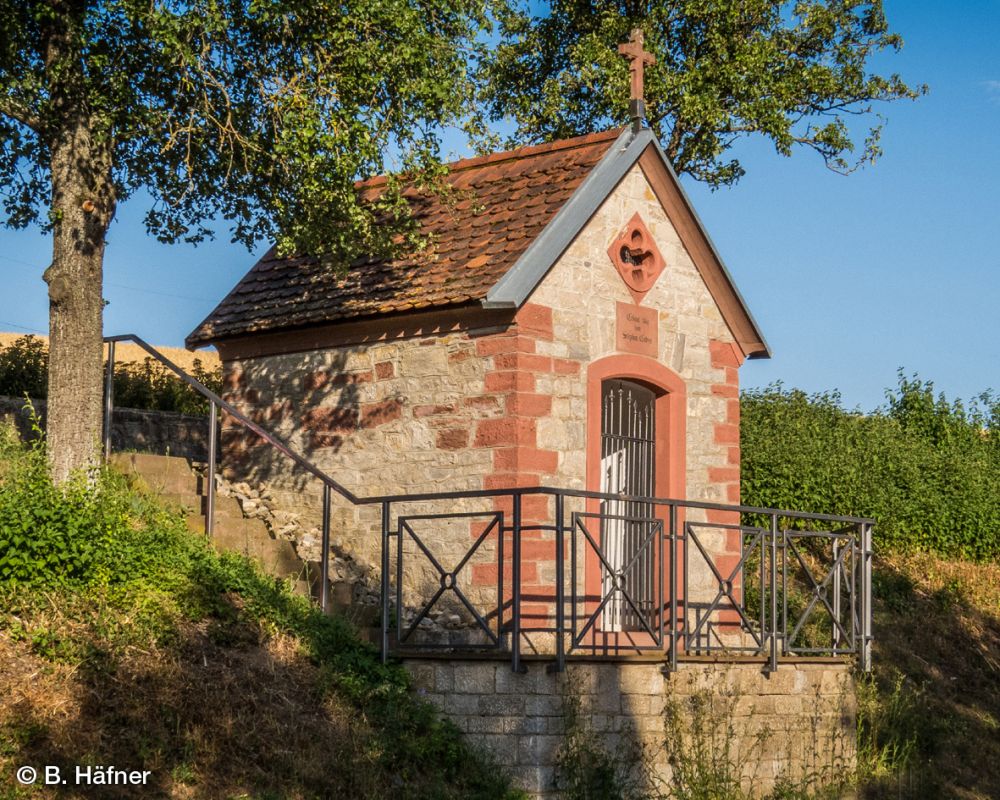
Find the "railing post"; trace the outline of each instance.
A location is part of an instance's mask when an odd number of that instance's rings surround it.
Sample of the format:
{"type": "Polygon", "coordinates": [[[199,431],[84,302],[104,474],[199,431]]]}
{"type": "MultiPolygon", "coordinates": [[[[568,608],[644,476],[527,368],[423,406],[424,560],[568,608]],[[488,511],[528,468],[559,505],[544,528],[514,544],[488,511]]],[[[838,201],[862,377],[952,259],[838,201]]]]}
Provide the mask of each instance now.
{"type": "Polygon", "coordinates": [[[108,357],[104,393],[104,455],[106,461],[110,459],[112,448],[112,421],[113,399],[113,376],[116,342],[108,341],[108,357]]]}
{"type": "Polygon", "coordinates": [[[687,524],[685,523],[680,533],[681,562],[683,565],[683,591],[684,599],[683,603],[684,617],[683,623],[681,629],[683,632],[683,640],[686,654],[690,653],[692,642],[689,633],[688,619],[691,607],[689,601],[690,594],[689,577],[689,541],[687,524]]]}
{"type": "Polygon", "coordinates": [[[330,487],[325,481],[323,485],[322,502],[321,563],[320,606],[324,613],[329,612],[329,560],[330,538],[331,494],[330,487]]]}
{"type": "Polygon", "coordinates": [[[521,494],[516,491],[512,496],[513,505],[512,522],[512,640],[511,644],[512,652],[512,670],[516,673],[523,672],[520,658],[521,616],[521,494]]]}
{"type": "Polygon", "coordinates": [[[565,596],[564,577],[564,496],[558,492],[555,497],[556,593],[556,670],[562,672],[565,668],[565,653],[564,630],[565,626],[564,613],[565,596]]]}
{"type": "Polygon", "coordinates": [[[778,521],[777,514],[771,514],[770,572],[771,614],[771,631],[769,661],[768,669],[770,673],[776,672],[778,665],[778,602],[777,591],[778,587],[777,574],[777,555],[778,521]]]}
{"type": "Polygon", "coordinates": [[[862,601],[863,605],[861,655],[861,669],[866,672],[871,671],[872,615],[872,561],[873,557],[872,536],[872,527],[870,523],[863,523],[862,528],[862,601]]]}
{"type": "Polygon", "coordinates": [[[672,673],[677,671],[678,650],[677,645],[678,637],[677,568],[677,508],[674,504],[669,509],[670,574],[669,586],[670,596],[670,637],[669,668],[672,673]]]}
{"type": "Polygon", "coordinates": [[[205,528],[206,536],[212,537],[214,528],[215,495],[217,448],[218,411],[215,402],[211,400],[210,404],[206,483],[206,511],[205,528]]]}
{"type": "MultiPolygon", "coordinates": [[[[390,563],[389,546],[390,506],[389,502],[383,502],[381,508],[381,576],[380,587],[381,613],[380,652],[383,665],[387,662],[389,651],[389,593],[390,589],[389,576],[390,563]]],[[[399,607],[396,614],[400,613],[399,607]]]]}
{"type": "Polygon", "coordinates": [[[835,535],[832,541],[832,555],[834,567],[834,573],[832,583],[832,589],[833,593],[832,602],[833,615],[832,628],[832,646],[834,651],[839,650],[840,640],[840,636],[839,623],[841,615],[841,568],[838,562],[841,548],[839,539],[835,535]]]}

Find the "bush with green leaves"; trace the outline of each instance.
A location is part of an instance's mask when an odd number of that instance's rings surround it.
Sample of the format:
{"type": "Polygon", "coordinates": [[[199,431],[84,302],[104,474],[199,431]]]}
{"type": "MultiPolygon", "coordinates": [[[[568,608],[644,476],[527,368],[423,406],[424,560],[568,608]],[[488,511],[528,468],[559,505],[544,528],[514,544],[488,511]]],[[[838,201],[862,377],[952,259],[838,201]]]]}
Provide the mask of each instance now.
{"type": "MultiPolygon", "coordinates": [[[[120,362],[116,364],[113,383],[115,405],[121,407],[192,414],[203,414],[208,412],[208,401],[155,359],[148,357],[141,362],[120,362]]],[[[44,341],[34,336],[23,336],[4,348],[0,348],[0,395],[43,399],[47,398],[48,348],[44,341]]],[[[196,358],[189,373],[213,392],[219,393],[222,387],[221,366],[209,370],[196,358]]]]}
{"type": "Polygon", "coordinates": [[[744,391],[741,402],[742,499],[751,505],[870,517],[875,520],[876,545],[984,560],[1000,555],[1000,399],[986,392],[968,406],[934,394],[934,384],[900,374],[898,389],[888,393],[887,405],[868,414],[845,409],[837,392],[810,395],[775,384],[764,389],[744,391]]]}
{"type": "Polygon", "coordinates": [[[26,395],[33,398],[46,397],[47,389],[48,359],[48,348],[44,341],[34,336],[25,336],[19,338],[6,347],[0,347],[0,394],[21,397],[26,395]]]}

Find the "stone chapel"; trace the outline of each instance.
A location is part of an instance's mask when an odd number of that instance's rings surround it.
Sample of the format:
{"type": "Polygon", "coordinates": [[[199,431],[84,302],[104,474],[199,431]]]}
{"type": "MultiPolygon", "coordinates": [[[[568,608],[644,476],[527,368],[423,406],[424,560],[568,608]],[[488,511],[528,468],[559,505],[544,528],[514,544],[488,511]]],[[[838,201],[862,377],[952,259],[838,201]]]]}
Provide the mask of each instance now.
{"type": "MultiPolygon", "coordinates": [[[[748,358],[769,357],[767,344],[651,131],[624,128],[452,163],[447,177],[455,193],[449,198],[412,194],[413,213],[432,244],[427,250],[387,260],[364,260],[337,276],[319,258],[264,256],[186,340],[189,347],[216,345],[224,365],[226,396],[360,496],[543,485],[733,503],[739,502],[738,368],[748,358]]],[[[225,459],[274,484],[293,509],[305,504],[293,475],[283,475],[280,460],[247,436],[224,437],[225,459]]],[[[378,541],[375,509],[337,507],[334,527],[338,544],[375,564],[378,541]]],[[[377,195],[382,181],[374,179],[362,187],[369,198],[377,195]]]]}
{"type": "MultiPolygon", "coordinates": [[[[386,258],[364,258],[339,271],[315,256],[265,254],[186,340],[189,347],[217,346],[224,368],[225,401],[338,482],[339,498],[247,428],[223,417],[222,459],[228,476],[265,484],[278,505],[330,530],[329,549],[361,566],[370,583],[359,592],[380,605],[382,654],[432,659],[406,662],[422,691],[475,741],[491,750],[535,797],[550,796],[565,691],[584,693],[595,723],[654,739],[662,734],[665,693],[741,686],[759,703],[740,720],[740,737],[777,722],[796,732],[776,743],[758,788],[772,786],[782,770],[803,765],[790,749],[822,721],[823,755],[851,761],[850,654],[867,653],[869,607],[854,588],[864,584],[863,519],[822,534],[838,560],[822,584],[835,587],[822,649],[796,643],[821,594],[798,620],[779,614],[776,592],[796,534],[774,511],[767,529],[741,523],[740,504],[739,369],[746,359],[770,357],[768,345],[651,131],[637,125],[455,162],[448,167],[446,194],[407,189],[407,198],[428,247],[386,258]],[[737,654],[735,679],[718,662],[721,653],[737,654]]],[[[325,554],[314,535],[295,542],[302,558],[318,562],[325,554]]],[[[358,184],[364,198],[378,197],[384,177],[358,184]]]]}

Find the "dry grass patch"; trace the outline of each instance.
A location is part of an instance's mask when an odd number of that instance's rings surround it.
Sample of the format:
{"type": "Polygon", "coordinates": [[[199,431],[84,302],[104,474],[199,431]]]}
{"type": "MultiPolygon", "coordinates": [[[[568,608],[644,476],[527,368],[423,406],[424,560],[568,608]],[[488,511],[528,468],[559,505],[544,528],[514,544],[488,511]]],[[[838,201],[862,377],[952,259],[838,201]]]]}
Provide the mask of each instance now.
{"type": "MultiPolygon", "coordinates": [[[[151,781],[141,796],[179,798],[277,797],[293,800],[317,797],[389,797],[394,791],[390,778],[378,768],[371,728],[358,711],[321,688],[320,670],[306,657],[294,636],[264,634],[260,628],[242,621],[223,626],[206,621],[181,625],[170,645],[119,646],[99,638],[80,639],[81,624],[67,619],[62,625],[45,612],[36,618],[23,618],[20,633],[0,632],[0,774],[11,776],[18,765],[59,765],[66,774],[79,764],[99,764],[151,770],[151,781]],[[91,652],[79,663],[70,653],[48,650],[46,642],[71,641],[70,650],[90,646],[91,652]]],[[[95,797],[95,789],[38,788],[24,794],[31,797],[95,797]]],[[[136,788],[97,790],[102,797],[136,797],[136,788]]]]}
{"type": "Polygon", "coordinates": [[[916,752],[905,770],[872,783],[869,797],[904,798],[949,797],[970,800],[993,800],[1000,797],[1000,566],[943,559],[926,554],[886,556],[877,563],[875,578],[875,659],[877,683],[887,697],[898,683],[905,695],[896,723],[910,726],[916,752]]]}

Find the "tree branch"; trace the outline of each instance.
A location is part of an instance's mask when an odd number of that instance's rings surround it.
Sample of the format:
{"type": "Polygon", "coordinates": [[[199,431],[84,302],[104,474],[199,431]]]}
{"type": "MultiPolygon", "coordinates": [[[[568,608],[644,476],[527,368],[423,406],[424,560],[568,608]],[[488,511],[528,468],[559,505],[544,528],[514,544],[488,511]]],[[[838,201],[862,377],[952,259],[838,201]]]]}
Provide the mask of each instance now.
{"type": "Polygon", "coordinates": [[[42,129],[42,122],[27,106],[12,97],[6,96],[0,96],[0,114],[4,115],[40,134],[42,129]]]}

